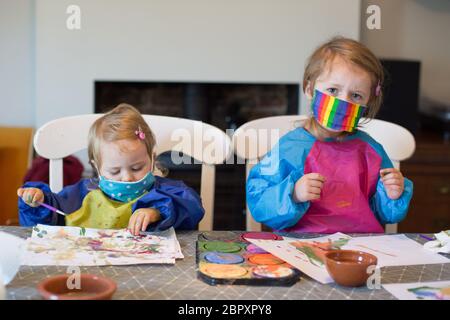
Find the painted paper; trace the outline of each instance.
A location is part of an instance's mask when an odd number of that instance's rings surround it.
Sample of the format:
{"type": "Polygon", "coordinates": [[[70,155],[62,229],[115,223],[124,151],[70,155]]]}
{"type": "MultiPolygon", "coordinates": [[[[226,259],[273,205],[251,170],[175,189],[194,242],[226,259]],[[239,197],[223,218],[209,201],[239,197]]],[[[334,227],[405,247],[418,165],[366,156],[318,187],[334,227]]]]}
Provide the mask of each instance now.
{"type": "Polygon", "coordinates": [[[162,232],[148,233],[139,236],[135,236],[125,229],[116,230],[110,229],[94,229],[79,227],[67,227],[38,225],[33,228],[32,236],[26,240],[26,251],[22,264],[34,266],[43,265],[78,266],[128,265],[137,264],[174,264],[176,258],[183,258],[180,247],[173,228],[162,232]]]}
{"type": "Polygon", "coordinates": [[[450,300],[450,281],[440,281],[436,282],[410,283],[393,284],[389,284],[383,285],[384,288],[398,299],[403,300],[450,300]]]}

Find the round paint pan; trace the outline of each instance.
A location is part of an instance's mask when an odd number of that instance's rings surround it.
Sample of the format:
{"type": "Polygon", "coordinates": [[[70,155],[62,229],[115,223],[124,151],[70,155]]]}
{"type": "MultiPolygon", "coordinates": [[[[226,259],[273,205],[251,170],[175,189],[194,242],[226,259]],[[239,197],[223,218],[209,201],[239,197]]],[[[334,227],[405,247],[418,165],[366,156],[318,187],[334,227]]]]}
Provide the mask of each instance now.
{"type": "Polygon", "coordinates": [[[204,255],[204,259],[209,262],[211,263],[220,264],[238,264],[243,262],[246,260],[240,255],[229,253],[213,252],[209,252],[204,255]]]}
{"type": "Polygon", "coordinates": [[[201,236],[204,240],[211,241],[235,241],[239,240],[239,236],[234,232],[230,231],[215,231],[213,232],[205,232],[201,234],[201,236]]]}
{"type": "Polygon", "coordinates": [[[248,257],[248,261],[253,264],[260,265],[277,265],[284,264],[284,261],[276,257],[271,254],[265,253],[267,254],[257,254],[251,255],[248,257]]]}
{"type": "Polygon", "coordinates": [[[253,268],[252,269],[252,273],[257,276],[259,277],[266,278],[283,278],[288,277],[294,274],[294,271],[290,268],[282,266],[276,265],[261,265],[253,268]]]}
{"type": "Polygon", "coordinates": [[[246,246],[246,251],[252,254],[261,254],[268,253],[268,252],[257,246],[253,244],[250,244],[246,246]]]}
{"type": "Polygon", "coordinates": [[[212,242],[207,242],[203,244],[203,249],[209,251],[213,251],[227,253],[235,253],[241,251],[242,247],[235,243],[224,242],[220,241],[210,241],[212,242]]]}
{"type": "Polygon", "coordinates": [[[247,275],[248,271],[246,268],[236,265],[229,264],[227,265],[223,264],[219,264],[205,263],[200,266],[200,271],[204,274],[211,277],[219,279],[232,279],[241,278],[247,275]]]}
{"type": "Polygon", "coordinates": [[[241,235],[241,239],[245,241],[247,241],[247,239],[269,240],[280,240],[284,239],[280,236],[273,233],[267,232],[246,232],[241,235]]]}

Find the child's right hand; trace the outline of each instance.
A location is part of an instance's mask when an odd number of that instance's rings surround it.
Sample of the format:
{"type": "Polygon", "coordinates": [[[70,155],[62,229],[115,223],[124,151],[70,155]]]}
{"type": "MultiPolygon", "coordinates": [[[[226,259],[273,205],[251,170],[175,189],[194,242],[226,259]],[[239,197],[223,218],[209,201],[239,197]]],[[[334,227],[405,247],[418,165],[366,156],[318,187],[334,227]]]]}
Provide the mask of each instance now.
{"type": "Polygon", "coordinates": [[[44,195],[42,191],[40,189],[36,188],[19,188],[17,191],[18,196],[22,198],[23,201],[27,204],[32,207],[36,207],[39,205],[36,201],[43,202],[44,202],[44,195]]]}
{"type": "Polygon", "coordinates": [[[320,199],[321,190],[325,181],[325,177],[324,177],[318,173],[310,173],[305,175],[296,182],[294,189],[293,198],[295,202],[304,202],[313,200],[320,199]]]}

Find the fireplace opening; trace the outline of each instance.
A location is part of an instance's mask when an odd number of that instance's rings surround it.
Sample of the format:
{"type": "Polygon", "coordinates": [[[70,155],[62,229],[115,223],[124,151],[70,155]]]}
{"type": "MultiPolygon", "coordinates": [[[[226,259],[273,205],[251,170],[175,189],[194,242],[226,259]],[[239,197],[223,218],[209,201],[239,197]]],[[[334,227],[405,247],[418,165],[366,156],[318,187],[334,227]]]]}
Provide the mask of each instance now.
{"type": "MultiPolygon", "coordinates": [[[[161,115],[199,120],[213,125],[224,131],[228,129],[236,129],[243,124],[249,121],[265,117],[298,114],[299,102],[299,83],[207,83],[109,81],[95,81],[95,96],[94,109],[96,113],[105,113],[121,103],[127,103],[133,105],[143,114],[161,115]]],[[[245,166],[235,159],[234,164],[224,164],[216,167],[216,186],[214,216],[214,230],[245,230],[245,166]]],[[[182,180],[189,186],[200,192],[200,164],[188,164],[176,165],[172,162],[170,153],[159,155],[158,160],[168,171],[169,178],[182,180]]]]}

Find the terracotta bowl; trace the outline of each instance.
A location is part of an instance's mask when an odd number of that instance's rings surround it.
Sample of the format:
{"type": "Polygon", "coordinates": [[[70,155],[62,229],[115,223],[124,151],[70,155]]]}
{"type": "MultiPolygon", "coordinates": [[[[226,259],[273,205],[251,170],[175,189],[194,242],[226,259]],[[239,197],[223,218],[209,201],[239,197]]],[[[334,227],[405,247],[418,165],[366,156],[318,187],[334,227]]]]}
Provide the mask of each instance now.
{"type": "Polygon", "coordinates": [[[90,274],[81,274],[80,289],[69,289],[67,285],[67,279],[74,275],[67,274],[50,277],[44,280],[38,284],[37,289],[44,298],[48,300],[103,300],[110,299],[116,290],[117,287],[115,282],[109,279],[90,274]]]}
{"type": "Polygon", "coordinates": [[[335,251],[331,251],[325,254],[325,262],[327,271],[338,285],[350,287],[357,287],[365,285],[371,273],[367,272],[369,266],[377,264],[377,257],[371,254],[360,251],[346,250],[337,250],[335,251]]]}

